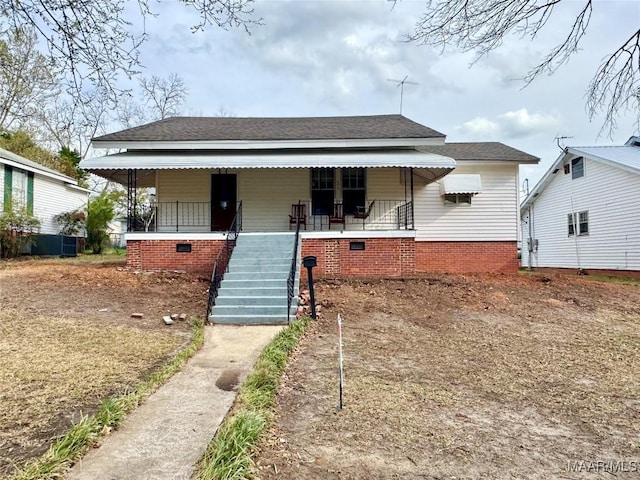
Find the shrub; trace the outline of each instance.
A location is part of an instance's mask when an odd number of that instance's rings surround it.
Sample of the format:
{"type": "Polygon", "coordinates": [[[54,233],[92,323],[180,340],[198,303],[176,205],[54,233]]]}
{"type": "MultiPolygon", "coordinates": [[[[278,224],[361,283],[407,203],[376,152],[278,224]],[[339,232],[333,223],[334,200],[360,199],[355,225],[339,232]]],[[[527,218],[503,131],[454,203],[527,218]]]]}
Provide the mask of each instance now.
{"type": "Polygon", "coordinates": [[[76,236],[85,230],[87,217],[85,212],[78,210],[66,212],[54,216],[53,220],[61,226],[60,233],[61,235],[76,236]]]}
{"type": "Polygon", "coordinates": [[[107,192],[103,192],[88,203],[87,212],[86,228],[87,234],[87,246],[91,249],[94,254],[100,254],[104,248],[108,245],[109,238],[108,231],[108,226],[115,216],[115,203],[112,196],[107,192]]]}
{"type": "Polygon", "coordinates": [[[12,258],[16,257],[23,252],[26,247],[34,243],[33,235],[39,231],[40,224],[40,220],[31,214],[28,213],[26,208],[19,208],[0,214],[0,258],[12,258]]]}

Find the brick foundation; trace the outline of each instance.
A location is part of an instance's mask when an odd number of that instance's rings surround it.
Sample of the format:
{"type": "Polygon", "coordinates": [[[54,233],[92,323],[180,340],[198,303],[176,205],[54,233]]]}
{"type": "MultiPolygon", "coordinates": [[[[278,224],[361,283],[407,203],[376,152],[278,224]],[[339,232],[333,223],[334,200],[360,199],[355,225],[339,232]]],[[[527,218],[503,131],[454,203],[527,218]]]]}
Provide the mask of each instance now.
{"type": "Polygon", "coordinates": [[[519,266],[519,261],[517,257],[517,242],[415,242],[415,272],[468,273],[517,273],[519,266]]]}
{"type": "MultiPolygon", "coordinates": [[[[364,239],[359,238],[355,239],[304,239],[302,243],[302,256],[313,255],[317,257],[318,264],[313,273],[320,276],[397,277],[413,274],[415,257],[414,248],[414,240],[410,238],[376,238],[364,239]],[[351,242],[364,242],[364,250],[354,250],[350,248],[351,242]]],[[[305,270],[302,275],[307,275],[305,270]]]]}
{"type": "Polygon", "coordinates": [[[184,270],[190,272],[211,274],[214,262],[220,250],[224,244],[224,240],[128,240],[127,245],[127,266],[135,269],[147,271],[154,270],[184,270]],[[177,244],[191,244],[191,252],[176,252],[177,244]]]}
{"type": "MultiPolygon", "coordinates": [[[[313,255],[317,257],[317,266],[313,273],[318,276],[398,277],[430,272],[453,273],[516,273],[519,267],[516,242],[436,242],[416,241],[412,238],[400,238],[302,239],[302,256],[313,255]],[[364,250],[351,250],[351,242],[364,243],[364,250]]],[[[210,274],[214,262],[225,240],[128,240],[127,245],[127,266],[140,270],[185,270],[191,272],[210,274]],[[180,253],[176,251],[176,244],[191,244],[191,252],[180,253]]],[[[306,276],[306,270],[302,268],[302,275],[306,276]]]]}
{"type": "Polygon", "coordinates": [[[447,273],[517,273],[519,265],[516,242],[420,242],[410,238],[379,238],[359,239],[304,239],[302,245],[302,256],[313,255],[317,257],[318,264],[313,273],[320,276],[396,277],[409,276],[418,273],[436,272],[447,273]],[[365,250],[350,250],[350,242],[364,242],[365,250]]]}

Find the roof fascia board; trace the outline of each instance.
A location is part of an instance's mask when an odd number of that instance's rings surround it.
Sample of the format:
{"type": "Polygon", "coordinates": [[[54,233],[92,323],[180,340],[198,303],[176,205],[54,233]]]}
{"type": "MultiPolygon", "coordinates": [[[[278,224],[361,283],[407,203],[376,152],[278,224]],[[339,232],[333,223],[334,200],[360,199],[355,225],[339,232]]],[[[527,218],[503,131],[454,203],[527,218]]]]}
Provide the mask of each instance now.
{"type": "Polygon", "coordinates": [[[444,137],[428,138],[378,139],[348,139],[326,140],[254,141],[98,141],[94,140],[92,144],[94,148],[110,148],[144,150],[185,150],[212,149],[235,150],[296,148],[342,148],[371,147],[406,147],[444,145],[444,137]]]}
{"type": "Polygon", "coordinates": [[[94,191],[90,189],[82,187],[78,185],[72,184],[66,184],[67,188],[74,190],[80,191],[87,194],[88,195],[92,193],[94,193],[94,191]]]}
{"type": "Polygon", "coordinates": [[[511,159],[480,160],[464,159],[455,159],[457,164],[462,165],[468,165],[493,166],[509,164],[537,164],[539,160],[528,160],[526,161],[511,159]]]}
{"type": "Polygon", "coordinates": [[[547,184],[551,182],[555,174],[551,173],[562,164],[564,163],[565,158],[572,155],[567,153],[568,149],[565,149],[554,162],[552,165],[530,192],[528,196],[524,200],[521,205],[520,210],[522,215],[525,209],[529,207],[546,186],[547,184]]]}
{"type": "Polygon", "coordinates": [[[22,163],[7,159],[3,157],[0,157],[0,163],[4,164],[26,171],[32,172],[36,174],[55,179],[69,185],[77,185],[77,181],[70,177],[68,177],[61,173],[59,175],[33,167],[26,165],[22,163]]]}

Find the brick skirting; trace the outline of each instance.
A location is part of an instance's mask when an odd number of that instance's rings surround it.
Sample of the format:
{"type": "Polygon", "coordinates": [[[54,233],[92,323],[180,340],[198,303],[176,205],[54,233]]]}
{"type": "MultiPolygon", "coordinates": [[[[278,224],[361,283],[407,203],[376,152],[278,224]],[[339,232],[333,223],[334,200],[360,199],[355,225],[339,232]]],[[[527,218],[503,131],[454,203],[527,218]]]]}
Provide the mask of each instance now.
{"type": "Polygon", "coordinates": [[[224,240],[153,240],[127,240],[127,266],[136,269],[145,271],[158,270],[184,270],[190,272],[211,274],[214,263],[220,250],[224,244],[224,240]],[[177,252],[177,244],[191,245],[191,252],[177,252]]]}
{"type": "MultiPolygon", "coordinates": [[[[313,255],[317,257],[317,266],[314,270],[315,276],[398,277],[430,272],[453,273],[516,273],[519,267],[516,242],[442,242],[416,241],[412,238],[402,238],[302,239],[302,256],[313,255]]],[[[128,240],[127,245],[127,266],[141,270],[182,270],[210,274],[214,262],[223,244],[224,240],[128,240]],[[176,252],[177,244],[191,244],[191,252],[176,252]]],[[[306,276],[306,271],[302,268],[302,274],[306,276]]]]}
{"type": "Polygon", "coordinates": [[[411,238],[379,238],[359,239],[304,239],[302,245],[302,255],[313,255],[317,257],[318,266],[313,272],[320,276],[398,277],[430,272],[453,273],[517,273],[519,265],[516,242],[438,242],[416,241],[411,238]],[[350,246],[352,242],[364,242],[364,250],[352,250],[350,246]]]}
{"type": "Polygon", "coordinates": [[[415,242],[416,253],[415,270],[419,272],[464,273],[517,273],[519,266],[519,261],[517,257],[517,242],[502,242],[415,242]]]}
{"type": "Polygon", "coordinates": [[[302,256],[313,255],[317,257],[318,266],[313,273],[320,276],[399,277],[413,274],[415,257],[414,248],[414,240],[410,238],[376,238],[364,239],[358,238],[356,239],[304,239],[302,243],[302,256]],[[364,246],[364,250],[356,250],[351,248],[364,246]]]}

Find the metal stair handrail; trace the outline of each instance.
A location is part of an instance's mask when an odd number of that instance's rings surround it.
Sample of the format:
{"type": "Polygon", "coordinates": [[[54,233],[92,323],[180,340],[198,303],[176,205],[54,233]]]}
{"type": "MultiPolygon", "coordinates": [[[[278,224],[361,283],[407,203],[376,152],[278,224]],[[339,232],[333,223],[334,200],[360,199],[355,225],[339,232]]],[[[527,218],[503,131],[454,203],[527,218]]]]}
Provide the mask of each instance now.
{"type": "Polygon", "coordinates": [[[295,236],[292,261],[287,283],[288,300],[287,301],[287,323],[290,324],[290,316],[291,304],[294,294],[294,290],[295,276],[297,268],[297,258],[299,238],[300,226],[300,222],[297,222],[297,226],[295,236]]]}
{"type": "Polygon", "coordinates": [[[205,319],[208,323],[211,311],[215,303],[220,285],[225,273],[228,272],[228,266],[231,255],[235,247],[238,235],[242,228],[242,201],[239,201],[235,216],[229,228],[226,233],[226,237],[225,242],[217,257],[213,269],[209,289],[209,294],[205,319]]]}

